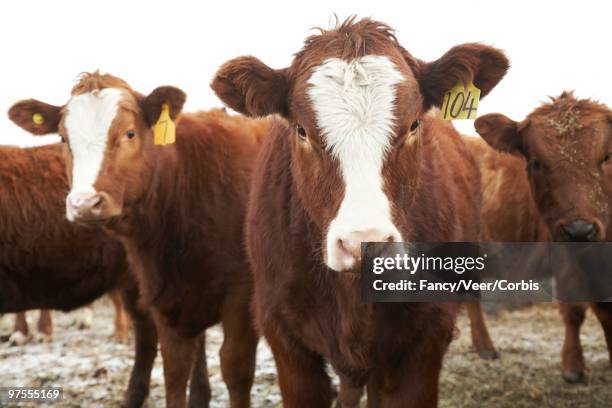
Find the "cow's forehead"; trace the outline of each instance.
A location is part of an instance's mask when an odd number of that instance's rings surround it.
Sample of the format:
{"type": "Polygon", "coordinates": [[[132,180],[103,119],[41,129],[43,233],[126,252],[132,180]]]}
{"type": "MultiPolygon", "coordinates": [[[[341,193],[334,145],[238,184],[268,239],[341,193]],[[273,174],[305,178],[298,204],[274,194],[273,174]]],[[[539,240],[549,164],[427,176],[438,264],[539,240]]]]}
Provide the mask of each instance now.
{"type": "Polygon", "coordinates": [[[547,157],[553,160],[559,160],[570,165],[574,165],[578,159],[597,159],[607,148],[609,140],[608,133],[603,130],[602,126],[598,125],[584,126],[578,126],[573,129],[560,131],[558,123],[540,123],[533,124],[533,128],[528,134],[526,142],[533,154],[539,155],[540,158],[547,157]]]}
{"type": "Polygon", "coordinates": [[[307,94],[316,117],[316,121],[328,148],[337,158],[360,145],[369,146],[374,150],[381,150],[383,154],[388,148],[395,120],[395,109],[397,86],[404,78],[400,71],[387,56],[368,55],[347,61],[339,58],[329,58],[313,70],[308,82],[307,94]]]}
{"type": "Polygon", "coordinates": [[[559,115],[553,115],[534,117],[530,118],[531,125],[538,138],[543,138],[565,142],[572,143],[577,140],[593,137],[604,136],[607,132],[608,128],[608,124],[606,116],[602,114],[583,117],[578,112],[574,114],[561,116],[559,115]]]}
{"type": "Polygon", "coordinates": [[[75,95],[71,97],[66,106],[66,110],[64,124],[68,133],[78,133],[82,132],[88,134],[94,133],[99,134],[104,130],[108,130],[112,121],[117,114],[119,105],[125,95],[123,91],[117,88],[103,88],[105,89],[96,90],[75,95]]]}

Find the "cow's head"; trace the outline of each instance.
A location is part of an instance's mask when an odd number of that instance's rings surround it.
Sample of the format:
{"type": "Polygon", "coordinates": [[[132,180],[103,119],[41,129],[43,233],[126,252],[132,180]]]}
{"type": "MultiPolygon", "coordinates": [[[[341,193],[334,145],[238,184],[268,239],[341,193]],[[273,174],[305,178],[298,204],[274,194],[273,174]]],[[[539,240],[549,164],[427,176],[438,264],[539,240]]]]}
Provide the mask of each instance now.
{"type": "Polygon", "coordinates": [[[351,18],[333,29],[308,38],[303,49],[297,53],[290,67],[283,69],[272,69],[254,57],[242,57],[231,60],[221,67],[211,85],[219,97],[232,108],[250,116],[278,115],[286,124],[286,137],[291,137],[292,155],[292,172],[303,206],[323,233],[324,258],[327,265],[337,271],[353,269],[359,260],[361,243],[369,241],[400,241],[405,230],[404,215],[413,197],[424,114],[430,107],[441,105],[445,93],[458,82],[473,83],[486,95],[504,75],[508,67],[508,61],[500,51],[483,45],[469,44],[454,47],[438,60],[426,63],[413,57],[399,45],[391,29],[384,24],[367,19],[356,22],[351,18]]]}
{"type": "Polygon", "coordinates": [[[20,101],[9,109],[9,118],[23,128],[36,135],[59,133],[65,144],[68,176],[71,186],[66,202],[66,214],[69,221],[100,223],[114,219],[123,214],[125,208],[142,197],[146,180],[154,176],[151,172],[152,167],[145,154],[145,150],[153,148],[152,127],[159,117],[163,104],[168,104],[171,118],[179,116],[186,97],[181,90],[171,87],[159,87],[146,97],[134,91],[122,80],[110,75],[95,74],[84,74],[72,91],[70,99],[64,106],[55,106],[34,100],[20,101]]]}
{"type": "Polygon", "coordinates": [[[612,177],[612,112],[604,105],[588,100],[577,100],[571,92],[564,93],[541,106],[520,123],[514,121],[501,114],[491,114],[480,117],[475,123],[477,132],[494,148],[524,157],[527,163],[527,169],[533,196],[540,213],[548,227],[552,237],[557,241],[598,241],[606,237],[609,218],[612,177]]]}

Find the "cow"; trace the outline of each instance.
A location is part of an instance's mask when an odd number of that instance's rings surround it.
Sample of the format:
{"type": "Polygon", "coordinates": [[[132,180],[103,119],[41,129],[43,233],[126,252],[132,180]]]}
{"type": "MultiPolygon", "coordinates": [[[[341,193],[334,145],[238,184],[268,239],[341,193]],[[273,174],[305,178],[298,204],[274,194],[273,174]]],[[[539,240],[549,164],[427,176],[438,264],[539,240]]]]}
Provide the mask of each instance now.
{"type": "MultiPolygon", "coordinates": [[[[489,114],[476,119],[475,129],[491,148],[484,143],[473,142],[472,150],[478,159],[483,178],[483,226],[492,240],[501,242],[524,241],[591,242],[612,240],[611,216],[612,206],[612,112],[606,105],[587,99],[579,99],[571,92],[566,91],[544,103],[519,123],[501,114],[489,114]]],[[[591,307],[602,326],[612,362],[612,307],[610,303],[559,303],[565,327],[565,336],[561,353],[563,379],[569,383],[583,382],[585,378],[585,365],[579,334],[587,308],[591,307]]]]}
{"type": "Polygon", "coordinates": [[[94,230],[69,223],[65,218],[64,203],[68,185],[63,155],[64,148],[60,143],[31,148],[0,147],[0,247],[0,313],[19,312],[36,308],[61,310],[66,311],[85,306],[109,291],[118,292],[127,311],[132,318],[135,334],[135,361],[127,391],[124,398],[124,406],[140,407],[149,392],[150,375],[157,349],[157,337],[152,319],[149,313],[138,305],[139,295],[137,284],[128,267],[121,243],[109,237],[101,236],[94,230]]]}
{"type": "MultiPolygon", "coordinates": [[[[117,342],[124,343],[127,341],[129,333],[129,319],[122,304],[120,291],[111,291],[108,296],[112,303],[114,311],[114,328],[113,337],[117,342]]],[[[29,339],[29,329],[25,311],[18,312],[15,316],[13,332],[8,339],[9,343],[16,345],[24,345],[29,339]]],[[[37,326],[38,335],[42,336],[42,341],[47,342],[52,339],[53,329],[52,310],[40,310],[37,326]]],[[[93,317],[92,305],[89,305],[82,309],[80,314],[75,319],[74,324],[79,330],[91,328],[93,317]]]]}
{"type": "MultiPolygon", "coordinates": [[[[257,326],[270,346],[274,356],[284,405],[290,407],[329,407],[334,395],[325,366],[329,361],[343,383],[355,388],[367,385],[370,406],[432,407],[437,405],[438,380],[444,354],[452,338],[458,304],[448,303],[362,303],[360,297],[360,246],[366,241],[477,241],[479,236],[480,186],[477,166],[452,125],[426,113],[433,106],[441,106],[444,93],[456,84],[473,82],[486,96],[501,79],[510,65],[502,52],[479,43],[456,46],[438,60],[427,63],[415,58],[399,44],[392,29],[379,21],[352,18],[308,38],[288,68],[272,69],[251,55],[227,61],[216,74],[210,86],[230,108],[253,117],[275,115],[255,168],[246,227],[248,253],[255,279],[253,305],[257,326]]],[[[339,400],[342,405],[355,404],[358,397],[349,402],[339,400]]]]}
{"type": "Polygon", "coordinates": [[[163,86],[146,95],[136,92],[123,80],[111,75],[97,72],[82,75],[65,106],[54,106],[32,100],[19,102],[11,108],[13,121],[35,134],[58,132],[63,137],[71,187],[66,198],[66,216],[70,221],[101,227],[120,239],[125,246],[130,264],[137,277],[144,304],[151,309],[159,336],[163,360],[167,407],[185,407],[187,382],[191,371],[198,375],[191,380],[190,406],[206,406],[210,399],[210,388],[206,374],[204,330],[221,321],[223,325],[224,339],[220,352],[222,375],[229,391],[231,407],[249,407],[258,338],[253,327],[249,306],[252,289],[252,279],[243,243],[243,228],[251,170],[267,126],[267,122],[229,115],[221,110],[188,114],[180,114],[187,95],[177,87],[163,86]],[[163,114],[166,127],[176,123],[176,143],[163,146],[154,144],[154,127],[163,114]],[[42,115],[45,121],[40,126],[31,120],[34,114],[42,115]]]}

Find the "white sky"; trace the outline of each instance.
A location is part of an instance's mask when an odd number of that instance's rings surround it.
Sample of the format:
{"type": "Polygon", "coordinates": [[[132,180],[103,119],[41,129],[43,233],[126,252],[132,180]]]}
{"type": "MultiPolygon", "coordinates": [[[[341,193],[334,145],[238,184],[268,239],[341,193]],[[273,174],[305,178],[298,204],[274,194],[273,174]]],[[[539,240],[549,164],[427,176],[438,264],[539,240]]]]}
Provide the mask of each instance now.
{"type": "MultiPolygon", "coordinates": [[[[0,85],[0,144],[30,145],[57,141],[57,136],[34,138],[11,123],[4,112],[19,99],[32,98],[59,105],[66,102],[71,88],[80,72],[98,69],[121,77],[142,93],[147,93],[159,85],[177,85],[188,93],[187,111],[222,106],[208,85],[218,66],[230,58],[247,54],[255,55],[274,68],[286,67],[314,25],[327,27],[334,12],[342,19],[351,14],[369,16],[387,23],[397,30],[398,40],[416,57],[426,60],[436,59],[452,46],[465,42],[484,42],[505,50],[513,63],[509,73],[487,98],[481,100],[478,114],[500,112],[519,120],[549,95],[556,95],[565,89],[574,89],[579,97],[593,97],[611,106],[612,92],[610,77],[612,73],[612,3],[607,1],[446,1],[372,0],[279,2],[223,0],[195,1],[47,1],[21,0],[2,4],[0,38],[2,69],[0,85]]],[[[463,133],[473,133],[473,121],[456,121],[456,125],[463,133]]]]}

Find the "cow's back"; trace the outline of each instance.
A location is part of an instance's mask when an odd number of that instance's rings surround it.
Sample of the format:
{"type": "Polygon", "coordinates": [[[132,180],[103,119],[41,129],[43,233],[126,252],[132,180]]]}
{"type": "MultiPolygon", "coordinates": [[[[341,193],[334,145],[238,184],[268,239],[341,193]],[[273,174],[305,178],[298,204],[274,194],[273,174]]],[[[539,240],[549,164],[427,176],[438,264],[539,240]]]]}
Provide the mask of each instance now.
{"type": "Polygon", "coordinates": [[[69,223],[65,218],[65,196],[68,188],[60,144],[32,148],[0,147],[0,243],[0,282],[0,312],[8,312],[37,308],[72,309],[90,302],[118,284],[122,279],[126,279],[126,266],[121,245],[95,229],[90,229],[69,223]]]}

